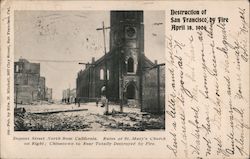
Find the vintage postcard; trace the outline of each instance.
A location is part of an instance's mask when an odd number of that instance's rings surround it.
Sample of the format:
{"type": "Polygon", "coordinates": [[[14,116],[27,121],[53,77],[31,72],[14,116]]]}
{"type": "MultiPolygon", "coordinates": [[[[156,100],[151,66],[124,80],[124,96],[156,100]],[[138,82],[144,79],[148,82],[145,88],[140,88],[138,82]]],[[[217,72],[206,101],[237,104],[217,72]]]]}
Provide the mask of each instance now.
{"type": "Polygon", "coordinates": [[[1,106],[1,158],[145,158],[249,158],[249,23],[249,1],[243,1],[141,1],[27,1],[3,0],[1,4],[1,106]]]}

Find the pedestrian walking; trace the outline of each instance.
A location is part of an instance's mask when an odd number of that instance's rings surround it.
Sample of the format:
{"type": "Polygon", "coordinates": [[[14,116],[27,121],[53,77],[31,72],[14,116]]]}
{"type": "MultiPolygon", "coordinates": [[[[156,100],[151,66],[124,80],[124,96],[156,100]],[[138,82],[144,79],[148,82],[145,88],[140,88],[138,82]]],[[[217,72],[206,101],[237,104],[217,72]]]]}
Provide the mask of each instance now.
{"type": "Polygon", "coordinates": [[[104,107],[106,102],[106,97],[105,96],[101,96],[101,107],[104,107]]]}
{"type": "Polygon", "coordinates": [[[80,98],[78,98],[77,102],[78,100],[78,107],[80,107],[80,98]]]}
{"type": "Polygon", "coordinates": [[[77,104],[77,98],[74,99],[75,105],[77,104]]]}
{"type": "Polygon", "coordinates": [[[99,100],[100,99],[96,98],[96,106],[98,107],[99,100]]]}

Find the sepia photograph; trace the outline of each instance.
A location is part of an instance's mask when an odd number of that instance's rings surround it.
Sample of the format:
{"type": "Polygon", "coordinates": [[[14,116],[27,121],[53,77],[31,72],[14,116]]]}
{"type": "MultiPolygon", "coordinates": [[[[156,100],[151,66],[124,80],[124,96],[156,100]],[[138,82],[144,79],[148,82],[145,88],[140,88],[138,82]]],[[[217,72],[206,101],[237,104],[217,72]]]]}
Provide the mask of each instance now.
{"type": "Polygon", "coordinates": [[[79,0],[75,1],[61,0],[1,0],[0,80],[1,86],[0,107],[1,111],[0,118],[0,158],[44,158],[48,159],[61,158],[90,158],[95,159],[108,158],[112,159],[157,158],[161,159],[172,158],[249,158],[250,133],[249,118],[249,14],[249,2],[244,0],[234,1],[193,1],[151,1],[91,1],[79,0]]]}
{"type": "Polygon", "coordinates": [[[21,131],[165,131],[165,11],[122,10],[88,11],[70,11],[15,10],[14,15],[14,106],[14,131],[21,131]]]}

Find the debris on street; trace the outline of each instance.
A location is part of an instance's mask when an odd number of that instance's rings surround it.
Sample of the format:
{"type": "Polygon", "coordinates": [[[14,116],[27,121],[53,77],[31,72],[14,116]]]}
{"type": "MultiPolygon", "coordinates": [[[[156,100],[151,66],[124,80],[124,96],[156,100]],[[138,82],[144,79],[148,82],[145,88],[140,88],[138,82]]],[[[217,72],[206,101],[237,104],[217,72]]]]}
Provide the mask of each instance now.
{"type": "MultiPolygon", "coordinates": [[[[73,111],[71,108],[71,111],[67,111],[55,113],[42,113],[38,114],[31,112],[20,112],[15,115],[15,130],[18,131],[79,131],[111,131],[109,130],[116,131],[144,131],[157,129],[164,130],[165,128],[165,118],[164,114],[162,115],[157,115],[146,113],[142,113],[137,111],[124,112],[122,113],[114,109],[112,109],[108,115],[104,115],[101,111],[90,111],[94,108],[96,109],[100,109],[104,110],[104,108],[91,106],[93,107],[88,107],[87,111],[73,111]]],[[[84,107],[87,108],[86,104],[84,107]]]]}

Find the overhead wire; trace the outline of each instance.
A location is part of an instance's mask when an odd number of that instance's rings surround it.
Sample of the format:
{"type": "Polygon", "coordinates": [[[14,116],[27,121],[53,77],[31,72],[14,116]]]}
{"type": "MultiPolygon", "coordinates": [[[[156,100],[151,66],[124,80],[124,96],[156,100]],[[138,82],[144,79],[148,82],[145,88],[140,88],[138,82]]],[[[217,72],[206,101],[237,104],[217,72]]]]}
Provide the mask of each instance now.
{"type": "MultiPolygon", "coordinates": [[[[45,62],[59,62],[64,63],[77,62],[75,63],[80,62],[86,62],[83,60],[57,60],[43,59],[32,59],[24,58],[29,61],[45,62]]],[[[15,59],[16,61],[19,59],[15,59]]]]}

